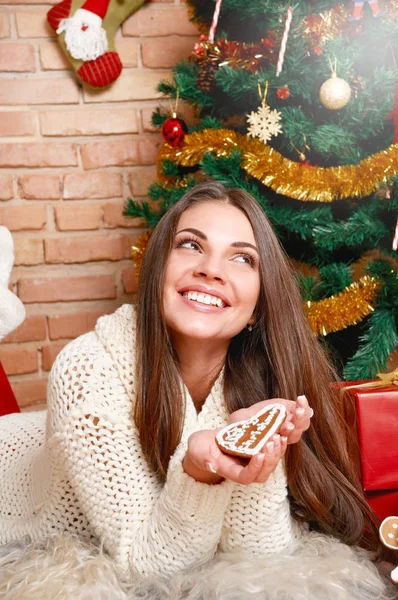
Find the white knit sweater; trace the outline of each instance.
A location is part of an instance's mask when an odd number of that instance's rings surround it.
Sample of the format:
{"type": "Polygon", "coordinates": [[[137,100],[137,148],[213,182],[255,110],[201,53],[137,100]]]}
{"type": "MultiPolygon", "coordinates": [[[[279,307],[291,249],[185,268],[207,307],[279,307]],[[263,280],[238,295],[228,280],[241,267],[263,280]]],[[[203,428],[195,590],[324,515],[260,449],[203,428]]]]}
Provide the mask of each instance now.
{"type": "Polygon", "coordinates": [[[285,474],[282,463],[265,484],[239,485],[226,481],[217,486],[197,482],[183,471],[182,464],[188,437],[194,431],[222,426],[227,422],[228,416],[223,398],[221,375],[216,382],[198,415],[185,385],[186,411],[182,440],[170,462],[165,484],[160,483],[149,467],[143,455],[132,416],[135,393],[135,311],[130,305],[124,305],[112,315],[100,318],[94,331],[79,337],[64,348],[57,358],[51,371],[48,390],[48,411],[5,416],[0,419],[0,545],[29,534],[34,541],[54,532],[74,532],[84,539],[99,539],[125,575],[168,575],[209,560],[217,550],[240,551],[259,556],[290,550],[301,532],[290,516],[285,474]]]}

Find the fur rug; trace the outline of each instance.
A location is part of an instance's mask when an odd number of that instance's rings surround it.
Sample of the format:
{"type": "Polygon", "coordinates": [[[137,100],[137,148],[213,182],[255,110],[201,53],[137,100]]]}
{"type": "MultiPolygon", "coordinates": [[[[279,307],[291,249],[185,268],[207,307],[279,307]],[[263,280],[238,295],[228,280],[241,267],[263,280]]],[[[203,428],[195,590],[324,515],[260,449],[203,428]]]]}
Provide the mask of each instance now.
{"type": "Polygon", "coordinates": [[[364,552],[352,549],[330,538],[315,533],[307,536],[293,555],[279,555],[254,560],[235,555],[220,554],[211,562],[204,566],[178,575],[167,581],[159,579],[147,580],[140,579],[127,583],[120,579],[112,562],[100,548],[81,543],[73,537],[61,536],[50,538],[44,542],[32,544],[14,543],[0,548],[0,600],[7,600],[354,600],[392,600],[398,598],[398,588],[387,581],[391,565],[385,565],[384,572],[381,576],[364,552]]]}

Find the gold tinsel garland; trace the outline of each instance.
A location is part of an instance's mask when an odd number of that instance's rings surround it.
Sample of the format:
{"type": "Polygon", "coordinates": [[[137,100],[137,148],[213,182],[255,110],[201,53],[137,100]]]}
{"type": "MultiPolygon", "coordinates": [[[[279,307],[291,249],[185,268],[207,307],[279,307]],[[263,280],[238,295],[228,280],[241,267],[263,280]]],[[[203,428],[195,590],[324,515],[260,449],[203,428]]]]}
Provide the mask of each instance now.
{"type": "MultiPolygon", "coordinates": [[[[325,336],[329,333],[342,330],[361,321],[374,310],[371,303],[373,303],[381,286],[381,282],[373,277],[364,276],[346,288],[338,294],[316,302],[304,302],[304,309],[311,328],[317,336],[321,335],[325,336]]],[[[132,257],[138,278],[144,254],[151,235],[151,231],[145,231],[138,239],[136,245],[132,247],[132,257]]]]}
{"type": "Polygon", "coordinates": [[[398,173],[398,144],[394,144],[379,152],[366,158],[356,165],[350,165],[324,168],[296,162],[286,158],[276,150],[257,139],[253,139],[228,129],[206,129],[186,136],[182,147],[176,149],[165,143],[158,156],[158,168],[159,176],[162,180],[162,161],[169,160],[185,167],[193,167],[198,165],[206,152],[215,153],[219,156],[229,156],[234,149],[242,154],[242,167],[250,175],[277,193],[297,200],[313,202],[330,202],[341,199],[366,197],[377,190],[380,184],[386,182],[398,173]]]}
{"type": "Polygon", "coordinates": [[[311,328],[317,336],[321,335],[325,336],[330,333],[342,330],[349,326],[354,325],[360,322],[374,310],[371,304],[375,299],[381,286],[381,282],[373,277],[365,276],[347,287],[340,293],[325,299],[315,302],[308,301],[304,306],[307,318],[311,328]]]}

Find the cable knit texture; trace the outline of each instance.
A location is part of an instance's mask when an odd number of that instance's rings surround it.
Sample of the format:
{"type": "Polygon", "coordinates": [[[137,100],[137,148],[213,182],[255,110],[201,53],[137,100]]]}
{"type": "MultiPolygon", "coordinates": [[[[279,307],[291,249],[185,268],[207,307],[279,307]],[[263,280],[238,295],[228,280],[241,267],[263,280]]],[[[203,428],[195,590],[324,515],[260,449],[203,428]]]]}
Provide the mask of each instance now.
{"type": "Polygon", "coordinates": [[[185,386],[186,411],[182,439],[169,465],[166,481],[161,483],[150,469],[142,453],[136,428],[132,418],[135,395],[135,309],[125,304],[112,315],[100,318],[94,331],[79,337],[64,348],[57,358],[51,371],[48,390],[48,411],[1,417],[0,423],[0,545],[29,534],[34,542],[56,531],[77,533],[82,540],[101,540],[123,575],[170,575],[209,560],[217,550],[239,551],[258,556],[290,551],[303,533],[290,516],[285,473],[282,462],[266,483],[241,486],[228,481],[215,486],[197,482],[183,471],[182,463],[186,450],[188,438],[194,431],[222,426],[227,423],[228,416],[223,397],[222,373],[215,383],[199,415],[185,386]]]}

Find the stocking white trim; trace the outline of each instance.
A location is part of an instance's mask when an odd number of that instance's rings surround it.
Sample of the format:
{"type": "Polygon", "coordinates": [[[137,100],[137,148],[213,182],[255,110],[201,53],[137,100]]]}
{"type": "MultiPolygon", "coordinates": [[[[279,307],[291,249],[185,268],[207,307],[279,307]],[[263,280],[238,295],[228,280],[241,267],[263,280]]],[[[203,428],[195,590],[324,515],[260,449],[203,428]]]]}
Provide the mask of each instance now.
{"type": "Polygon", "coordinates": [[[106,32],[102,27],[102,19],[97,15],[84,9],[78,9],[72,17],[61,20],[58,28],[56,32],[58,35],[65,31],[65,44],[68,51],[74,59],[86,61],[90,60],[94,60],[105,53],[108,49],[108,42],[106,32]]]}
{"type": "Polygon", "coordinates": [[[0,340],[17,328],[24,320],[26,315],[24,306],[17,296],[14,295],[8,288],[9,279],[14,261],[13,241],[10,233],[7,228],[1,226],[0,229],[0,340]]]}

